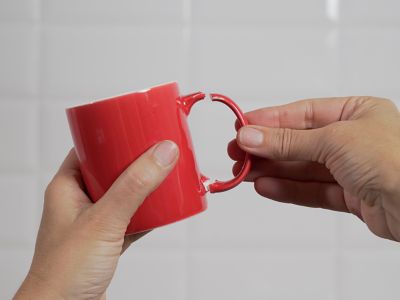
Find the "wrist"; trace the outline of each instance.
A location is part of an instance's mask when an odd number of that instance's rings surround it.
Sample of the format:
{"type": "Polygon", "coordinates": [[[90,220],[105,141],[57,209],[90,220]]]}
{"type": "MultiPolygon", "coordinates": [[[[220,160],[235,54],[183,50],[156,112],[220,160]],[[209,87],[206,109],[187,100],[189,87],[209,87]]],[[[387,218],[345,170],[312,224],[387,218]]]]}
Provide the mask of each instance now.
{"type": "Polygon", "coordinates": [[[34,299],[38,299],[45,300],[49,299],[60,300],[64,300],[65,298],[48,284],[41,279],[33,273],[29,272],[22,284],[15,295],[13,299],[15,300],[34,299]]]}

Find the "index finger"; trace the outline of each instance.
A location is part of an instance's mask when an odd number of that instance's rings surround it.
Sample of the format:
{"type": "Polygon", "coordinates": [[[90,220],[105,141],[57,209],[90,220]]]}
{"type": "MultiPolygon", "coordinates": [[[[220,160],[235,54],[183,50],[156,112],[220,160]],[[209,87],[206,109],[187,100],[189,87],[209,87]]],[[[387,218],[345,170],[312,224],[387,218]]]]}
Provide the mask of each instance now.
{"type": "MultiPolygon", "coordinates": [[[[320,128],[342,119],[343,112],[350,97],[337,97],[335,98],[321,98],[301,100],[284,105],[259,109],[245,113],[245,115],[250,124],[268,127],[282,128],[303,129],[320,128]]],[[[239,125],[237,121],[235,126],[238,131],[239,125]]]]}
{"type": "Polygon", "coordinates": [[[64,183],[65,184],[69,184],[73,185],[77,184],[83,190],[85,189],[84,186],[80,168],[79,160],[76,153],[74,148],[72,148],[62,163],[53,180],[55,179],[64,183]]]}

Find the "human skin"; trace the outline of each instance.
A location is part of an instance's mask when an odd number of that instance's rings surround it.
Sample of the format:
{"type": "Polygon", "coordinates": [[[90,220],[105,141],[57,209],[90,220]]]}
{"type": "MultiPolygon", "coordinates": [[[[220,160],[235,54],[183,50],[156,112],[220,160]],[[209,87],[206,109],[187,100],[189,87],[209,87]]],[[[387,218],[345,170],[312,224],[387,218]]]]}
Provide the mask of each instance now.
{"type": "Polygon", "coordinates": [[[352,213],[360,218],[375,235],[400,242],[400,114],[394,103],[386,99],[371,97],[345,97],[304,100],[281,106],[259,109],[245,113],[250,125],[239,129],[236,140],[231,141],[228,146],[228,152],[231,158],[239,162],[234,165],[233,173],[237,174],[241,166],[245,151],[253,155],[253,166],[246,180],[253,182],[255,190],[264,197],[282,202],[352,213]]]}
{"type": "MultiPolygon", "coordinates": [[[[389,100],[370,97],[351,97],[305,100],[282,106],[256,110],[245,114],[251,125],[239,129],[236,139],[229,144],[228,151],[231,157],[237,161],[232,172],[237,173],[241,166],[245,151],[253,155],[253,167],[246,180],[254,182],[256,191],[263,196],[278,201],[353,213],[365,222],[374,234],[400,242],[400,115],[395,105],[389,100]]],[[[105,299],[105,292],[113,276],[121,253],[135,240],[142,235],[124,237],[126,228],[133,214],[147,196],[157,187],[173,168],[177,160],[179,150],[170,142],[164,142],[152,147],[124,171],[103,197],[93,205],[84,192],[78,161],[74,151],[70,152],[60,169],[46,190],[43,214],[31,267],[26,278],[13,299],[105,299]]]]}
{"type": "Polygon", "coordinates": [[[174,167],[178,159],[179,151],[176,145],[169,141],[164,141],[152,147],[134,162],[124,171],[100,200],[93,204],[84,192],[82,179],[76,154],[72,149],[46,190],[41,223],[36,242],[35,252],[30,270],[14,299],[105,299],[105,292],[110,283],[115,271],[120,256],[130,244],[144,234],[125,236],[125,232],[133,214],[145,199],[164,179],[174,167]]]}

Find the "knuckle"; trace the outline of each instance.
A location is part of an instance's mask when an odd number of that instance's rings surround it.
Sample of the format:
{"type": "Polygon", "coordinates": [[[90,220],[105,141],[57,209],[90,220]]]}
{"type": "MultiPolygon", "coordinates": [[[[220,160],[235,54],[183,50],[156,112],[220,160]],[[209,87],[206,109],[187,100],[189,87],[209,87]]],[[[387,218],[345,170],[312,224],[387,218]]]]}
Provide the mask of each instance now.
{"type": "Polygon", "coordinates": [[[314,122],[314,102],[309,100],[304,102],[304,128],[308,129],[313,128],[314,122]]]}
{"type": "Polygon", "coordinates": [[[348,97],[345,105],[344,106],[342,114],[341,121],[346,120],[353,120],[357,119],[362,115],[366,112],[365,111],[369,106],[374,105],[373,100],[371,97],[367,96],[351,96],[349,97],[348,97]]]}
{"type": "Polygon", "coordinates": [[[389,104],[394,103],[391,100],[386,98],[380,97],[367,96],[366,98],[365,96],[366,100],[370,101],[374,103],[389,104]]]}
{"type": "Polygon", "coordinates": [[[357,106],[361,105],[367,102],[371,102],[374,101],[374,97],[368,96],[351,96],[348,98],[348,102],[355,104],[357,106]]]}
{"type": "Polygon", "coordinates": [[[127,182],[131,190],[136,193],[142,193],[148,191],[153,185],[154,180],[153,178],[155,177],[151,169],[152,168],[148,168],[140,171],[132,168],[126,171],[127,182]]]}
{"type": "Polygon", "coordinates": [[[44,193],[45,199],[51,198],[52,195],[54,191],[54,184],[52,180],[47,186],[44,193]]]}
{"type": "Polygon", "coordinates": [[[63,184],[57,176],[55,176],[47,186],[44,192],[44,209],[49,210],[57,209],[59,203],[62,199],[63,193],[62,187],[63,189],[63,184]]]}
{"type": "Polygon", "coordinates": [[[348,98],[348,105],[353,109],[349,110],[354,114],[357,110],[361,113],[367,111],[372,110],[376,108],[383,108],[383,107],[391,109],[395,109],[396,107],[395,103],[392,100],[385,98],[369,96],[352,96],[348,98]]]}
{"type": "Polygon", "coordinates": [[[395,103],[391,100],[386,98],[375,98],[377,102],[378,100],[379,102],[379,103],[389,108],[396,108],[396,107],[395,103]]]}
{"type": "Polygon", "coordinates": [[[58,189],[59,185],[59,181],[57,177],[54,177],[47,186],[44,193],[44,197],[46,202],[47,202],[56,197],[57,197],[58,189]]]}
{"type": "Polygon", "coordinates": [[[274,136],[274,140],[272,142],[273,145],[275,145],[274,150],[272,154],[274,157],[278,157],[285,160],[289,158],[290,156],[292,146],[293,134],[292,130],[287,128],[279,128],[274,136]]]}
{"type": "Polygon", "coordinates": [[[363,97],[360,97],[363,99],[363,103],[368,104],[372,107],[377,106],[385,106],[390,105],[393,103],[388,99],[384,98],[380,98],[371,96],[367,96],[363,97]]]}

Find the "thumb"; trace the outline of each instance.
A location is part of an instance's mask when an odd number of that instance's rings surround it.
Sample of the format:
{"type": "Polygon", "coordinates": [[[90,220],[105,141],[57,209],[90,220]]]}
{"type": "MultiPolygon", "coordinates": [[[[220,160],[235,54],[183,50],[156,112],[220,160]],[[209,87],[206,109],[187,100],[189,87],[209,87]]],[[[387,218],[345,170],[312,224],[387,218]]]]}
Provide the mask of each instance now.
{"type": "Polygon", "coordinates": [[[129,223],[132,216],[148,195],[156,189],[167,176],[176,164],[179,152],[177,145],[170,141],[163,141],[150,148],[128,167],[117,179],[105,194],[93,207],[98,215],[102,217],[102,223],[107,227],[116,227],[125,230],[129,223]]]}
{"type": "Polygon", "coordinates": [[[240,128],[237,135],[237,143],[243,150],[251,154],[262,157],[279,160],[299,160],[318,161],[321,156],[321,152],[323,145],[323,141],[322,128],[306,130],[300,130],[284,128],[270,128],[259,126],[245,126],[240,128]]]}

